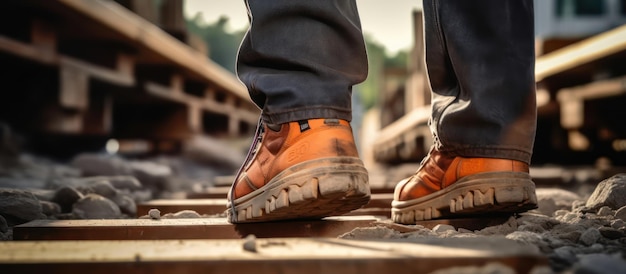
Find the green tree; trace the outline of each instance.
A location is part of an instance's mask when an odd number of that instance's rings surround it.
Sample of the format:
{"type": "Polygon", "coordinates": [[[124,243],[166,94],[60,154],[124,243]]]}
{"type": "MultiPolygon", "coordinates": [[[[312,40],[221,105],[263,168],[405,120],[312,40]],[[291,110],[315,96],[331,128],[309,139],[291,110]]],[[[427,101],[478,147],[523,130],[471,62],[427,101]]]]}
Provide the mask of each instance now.
{"type": "Polygon", "coordinates": [[[197,13],[193,18],[187,20],[187,27],[188,31],[197,35],[206,42],[209,50],[209,58],[226,69],[234,73],[235,71],[235,65],[238,47],[245,34],[246,29],[232,32],[227,31],[229,18],[224,16],[220,17],[217,21],[206,25],[203,21],[201,13],[197,13]]]}
{"type": "Polygon", "coordinates": [[[368,57],[368,67],[369,65],[368,77],[365,81],[357,86],[357,90],[361,93],[362,102],[365,109],[368,109],[375,106],[384,87],[384,72],[387,67],[397,67],[406,68],[408,59],[408,51],[400,51],[393,56],[388,55],[385,47],[371,36],[366,34],[365,36],[365,40],[368,57]]]}

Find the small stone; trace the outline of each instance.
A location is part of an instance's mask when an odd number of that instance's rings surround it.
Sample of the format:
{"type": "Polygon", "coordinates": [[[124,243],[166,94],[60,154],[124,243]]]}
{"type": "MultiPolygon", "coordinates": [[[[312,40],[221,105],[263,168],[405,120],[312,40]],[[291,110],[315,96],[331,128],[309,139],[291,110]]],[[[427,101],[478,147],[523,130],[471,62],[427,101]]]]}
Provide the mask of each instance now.
{"type": "Polygon", "coordinates": [[[590,228],[583,232],[579,239],[580,242],[588,246],[590,246],[598,241],[602,236],[598,229],[596,228],[590,228]]]}
{"type": "Polygon", "coordinates": [[[443,233],[449,231],[456,231],[455,227],[450,225],[444,224],[437,224],[432,230],[437,233],[443,233]]]}
{"type": "Polygon", "coordinates": [[[12,189],[0,188],[0,213],[6,220],[10,226],[24,223],[33,220],[38,219],[42,217],[42,209],[39,201],[32,193],[17,189],[12,189]]]}
{"type": "Polygon", "coordinates": [[[599,208],[603,206],[607,206],[613,209],[618,209],[626,205],[626,174],[618,174],[611,177],[600,182],[596,187],[596,188],[587,201],[586,206],[592,208],[599,208]]]}
{"type": "Polygon", "coordinates": [[[111,184],[111,185],[117,189],[138,190],[142,188],[142,184],[135,177],[131,176],[107,176],[109,177],[105,177],[111,184]]]}
{"type": "Polygon", "coordinates": [[[256,240],[256,236],[253,234],[248,234],[244,240],[243,246],[243,250],[256,253],[257,251],[256,240]]]}
{"type": "Polygon", "coordinates": [[[617,219],[622,219],[620,220],[626,221],[626,206],[622,206],[624,207],[619,208],[615,213],[614,217],[617,219]]]}
{"type": "Polygon", "coordinates": [[[626,224],[622,219],[615,219],[611,221],[611,227],[617,229],[618,229],[625,226],[626,224]]]}
{"type": "Polygon", "coordinates": [[[552,216],[556,210],[571,209],[573,202],[580,200],[582,198],[577,194],[563,189],[557,188],[540,188],[536,190],[536,194],[538,203],[538,208],[535,210],[547,216],[552,216]]]}
{"type": "Polygon", "coordinates": [[[8,224],[5,218],[1,215],[0,216],[0,232],[5,233],[7,233],[8,229],[8,224]]]}
{"type": "Polygon", "coordinates": [[[624,237],[624,236],[623,232],[617,229],[610,227],[601,227],[597,229],[603,237],[610,239],[618,239],[624,237]]]}
{"type": "Polygon", "coordinates": [[[63,213],[71,212],[73,204],[77,201],[84,197],[84,196],[81,192],[74,188],[69,186],[65,186],[58,189],[53,197],[52,201],[60,205],[63,213]]]}
{"type": "Polygon", "coordinates": [[[118,193],[118,194],[111,198],[112,201],[118,205],[122,213],[123,213],[127,214],[131,216],[135,216],[137,212],[136,211],[136,204],[135,202],[129,194],[118,193]]]}
{"type": "Polygon", "coordinates": [[[579,256],[579,260],[577,264],[573,267],[573,271],[568,273],[585,273],[602,274],[623,273],[626,268],[626,261],[622,258],[620,254],[585,254],[579,256]]]}
{"type": "Polygon", "coordinates": [[[42,213],[47,216],[54,216],[61,213],[61,206],[56,203],[47,201],[40,201],[40,202],[42,209],[42,213]]]}
{"type": "Polygon", "coordinates": [[[600,208],[597,213],[598,216],[608,216],[613,215],[613,211],[608,206],[604,206],[600,208]]]}
{"type": "Polygon", "coordinates": [[[52,190],[42,189],[29,189],[28,191],[34,195],[38,200],[43,201],[52,201],[56,192],[57,191],[52,190]]]}
{"type": "Polygon", "coordinates": [[[148,211],[148,215],[151,219],[156,220],[160,220],[161,218],[160,211],[157,209],[151,209],[148,211]]]}
{"type": "Polygon", "coordinates": [[[189,218],[199,218],[201,217],[200,214],[195,211],[191,210],[183,210],[178,212],[177,212],[172,215],[172,218],[178,219],[189,218]]]}
{"type": "Polygon", "coordinates": [[[569,212],[566,214],[555,218],[559,221],[566,223],[572,223],[578,220],[579,218],[579,214],[571,212],[569,212]]]}
{"type": "Polygon", "coordinates": [[[558,210],[554,212],[553,216],[556,217],[560,217],[564,216],[569,213],[571,212],[567,210],[558,210]]]}
{"type": "Polygon", "coordinates": [[[78,155],[73,159],[72,158],[71,166],[82,171],[85,176],[108,176],[127,175],[131,175],[132,171],[127,161],[119,157],[110,155],[86,153],[78,155]]]}
{"type": "Polygon", "coordinates": [[[587,201],[577,200],[572,203],[572,208],[571,206],[572,211],[575,211],[585,206],[586,202],[587,201]]]}
{"type": "Polygon", "coordinates": [[[554,254],[564,261],[571,263],[577,261],[576,253],[574,251],[574,247],[570,246],[564,246],[554,249],[554,254]]]}
{"type": "Polygon", "coordinates": [[[106,198],[96,194],[89,194],[84,197],[75,203],[74,202],[72,213],[77,217],[81,219],[117,219],[121,217],[121,212],[119,207],[112,201],[106,198]]]}
{"type": "Polygon", "coordinates": [[[537,233],[541,233],[545,231],[545,230],[541,225],[537,224],[529,223],[530,224],[525,224],[521,225],[518,227],[518,231],[527,231],[537,233]]]}
{"type": "Polygon", "coordinates": [[[115,196],[116,196],[118,191],[114,188],[110,182],[106,180],[99,180],[88,184],[88,185],[81,186],[77,188],[81,193],[86,194],[94,193],[99,195],[110,199],[111,198],[115,196]]]}

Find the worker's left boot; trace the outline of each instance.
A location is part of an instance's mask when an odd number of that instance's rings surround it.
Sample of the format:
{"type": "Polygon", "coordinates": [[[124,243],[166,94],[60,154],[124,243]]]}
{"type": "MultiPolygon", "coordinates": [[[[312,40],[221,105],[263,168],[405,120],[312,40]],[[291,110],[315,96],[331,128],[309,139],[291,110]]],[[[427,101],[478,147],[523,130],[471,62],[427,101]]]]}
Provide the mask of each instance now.
{"type": "Polygon", "coordinates": [[[260,125],[256,140],[250,151],[249,156],[236,178],[228,198],[227,211],[230,222],[237,223],[300,219],[316,219],[333,215],[341,215],[367,204],[370,198],[370,190],[368,182],[368,173],[358,155],[349,121],[336,119],[310,119],[277,125],[260,125]]]}

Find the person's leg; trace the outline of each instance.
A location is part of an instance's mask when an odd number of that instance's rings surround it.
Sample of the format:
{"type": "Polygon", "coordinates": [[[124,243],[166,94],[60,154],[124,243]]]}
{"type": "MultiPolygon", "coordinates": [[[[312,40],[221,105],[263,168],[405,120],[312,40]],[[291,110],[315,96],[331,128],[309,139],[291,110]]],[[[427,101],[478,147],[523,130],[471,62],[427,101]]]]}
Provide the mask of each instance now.
{"type": "Polygon", "coordinates": [[[432,114],[429,122],[435,143],[431,152],[424,160],[420,168],[414,176],[398,184],[393,202],[394,220],[404,223],[413,223],[417,220],[463,214],[501,211],[508,212],[524,211],[536,206],[534,186],[528,174],[536,127],[536,114],[534,68],[534,17],[532,0],[486,0],[474,1],[452,0],[424,0],[426,59],[429,79],[432,90],[432,114]]]}
{"type": "Polygon", "coordinates": [[[364,41],[360,27],[360,21],[355,1],[337,0],[314,1],[298,0],[247,0],[250,18],[250,28],[241,45],[237,63],[238,76],[248,89],[252,99],[263,111],[263,120],[268,123],[277,124],[315,118],[335,118],[351,121],[351,98],[352,86],[365,80],[368,68],[364,41]]]}
{"type": "Polygon", "coordinates": [[[229,220],[234,223],[267,221],[300,218],[318,218],[335,214],[342,214],[360,207],[369,201],[368,174],[359,158],[350,124],[352,86],[364,80],[367,74],[367,58],[355,1],[338,0],[334,1],[286,0],[247,0],[251,26],[240,47],[237,65],[238,76],[248,89],[252,99],[262,110],[262,117],[254,143],[245,162],[237,175],[228,198],[229,220]]]}

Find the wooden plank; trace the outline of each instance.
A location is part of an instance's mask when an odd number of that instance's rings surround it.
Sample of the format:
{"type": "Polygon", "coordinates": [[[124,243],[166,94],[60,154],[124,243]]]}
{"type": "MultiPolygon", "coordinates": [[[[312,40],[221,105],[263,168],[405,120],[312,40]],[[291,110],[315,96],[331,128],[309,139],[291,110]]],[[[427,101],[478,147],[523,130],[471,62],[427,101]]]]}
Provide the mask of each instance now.
{"type": "Polygon", "coordinates": [[[68,65],[62,65],[60,71],[59,104],[66,108],[81,110],[86,110],[89,106],[89,80],[86,71],[76,66],[68,65]]]}
{"type": "Polygon", "coordinates": [[[147,81],[144,85],[144,89],[148,94],[179,103],[189,105],[194,105],[204,111],[212,113],[222,114],[229,117],[229,120],[240,121],[244,121],[248,123],[254,123],[258,122],[258,114],[252,112],[247,110],[235,108],[233,105],[225,104],[208,98],[200,99],[197,97],[182,92],[178,92],[174,89],[154,82],[147,81]]]}
{"type": "Polygon", "coordinates": [[[557,99],[561,106],[561,126],[567,129],[573,129],[582,127],[584,123],[585,117],[584,102],[588,100],[598,99],[618,96],[622,96],[626,94],[626,76],[613,79],[596,81],[585,85],[558,90],[557,99]]]}
{"type": "Polygon", "coordinates": [[[57,53],[53,51],[47,50],[43,50],[39,48],[33,46],[10,38],[2,35],[0,35],[0,51],[22,58],[33,61],[43,64],[48,65],[53,65],[58,64],[59,57],[57,53]]]}
{"type": "MultiPolygon", "coordinates": [[[[206,214],[210,215],[223,213],[226,209],[227,201],[225,198],[206,198],[204,199],[161,199],[144,202],[137,205],[137,217],[139,217],[147,214],[150,209],[158,209],[162,215],[168,213],[174,213],[183,210],[193,210],[200,214],[206,214]]],[[[390,211],[393,194],[391,193],[385,193],[381,194],[372,194],[370,202],[363,208],[376,208],[375,212],[384,211],[390,211]]],[[[385,213],[384,215],[389,215],[385,213]]]]}
{"type": "Polygon", "coordinates": [[[249,102],[249,95],[244,85],[236,79],[231,72],[210,61],[204,56],[193,50],[158,27],[133,13],[113,1],[60,0],[53,3],[67,9],[73,10],[122,36],[136,44],[143,50],[153,52],[171,63],[178,65],[186,70],[207,80],[249,102]]]}
{"type": "Polygon", "coordinates": [[[200,199],[221,198],[227,198],[227,195],[230,190],[230,186],[222,186],[220,187],[211,187],[201,192],[195,192],[187,193],[187,198],[190,199],[200,199]]]}
{"type": "Polygon", "coordinates": [[[70,57],[64,56],[60,56],[60,66],[70,66],[78,68],[82,70],[92,78],[100,80],[107,83],[118,85],[118,86],[131,87],[135,85],[135,80],[134,75],[130,74],[132,71],[125,70],[123,71],[119,71],[88,63],[84,61],[70,57]]]}
{"type": "Polygon", "coordinates": [[[535,68],[535,73],[536,81],[540,81],[546,78],[579,66],[611,55],[626,50],[626,25],[624,25],[602,33],[552,52],[544,55],[537,58],[535,68]]]}
{"type": "Polygon", "coordinates": [[[368,227],[381,219],[371,216],[341,216],[339,217],[328,217],[321,220],[307,220],[283,222],[267,222],[263,223],[231,224],[224,218],[170,219],[153,220],[149,219],[124,219],[116,220],[112,219],[96,220],[37,220],[13,227],[13,240],[144,240],[167,239],[237,239],[253,234],[260,238],[277,237],[334,237],[350,231],[357,227],[368,227]]]}
{"type": "Polygon", "coordinates": [[[130,86],[134,85],[135,81],[131,71],[125,69],[118,71],[91,64],[81,60],[71,57],[60,55],[56,52],[52,51],[48,48],[40,47],[25,43],[6,37],[0,35],[0,50],[19,57],[46,65],[58,65],[62,67],[72,67],[80,70],[91,77],[105,82],[123,86],[130,86]]]}
{"type": "Polygon", "coordinates": [[[397,137],[400,133],[405,132],[427,122],[430,116],[431,110],[429,104],[428,106],[417,108],[408,113],[404,116],[393,123],[389,125],[382,129],[374,145],[375,147],[380,144],[386,143],[397,137]]]}
{"type": "Polygon", "coordinates": [[[548,260],[532,247],[508,239],[483,237],[479,238],[436,239],[402,241],[392,240],[369,241],[327,238],[298,239],[294,238],[243,240],[107,241],[4,242],[0,244],[0,269],[5,273],[183,273],[294,273],[298,274],[319,273],[371,274],[386,273],[426,273],[451,267],[470,266],[482,266],[491,262],[497,262],[509,266],[514,273],[531,273],[534,267],[548,267],[548,260]]]}
{"type": "Polygon", "coordinates": [[[169,213],[173,213],[184,210],[193,210],[200,214],[206,214],[211,215],[224,213],[226,209],[227,201],[226,199],[218,199],[214,198],[212,199],[161,199],[144,202],[137,205],[137,217],[147,215],[150,209],[158,209],[162,215],[169,213]]]}

